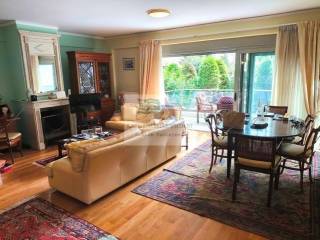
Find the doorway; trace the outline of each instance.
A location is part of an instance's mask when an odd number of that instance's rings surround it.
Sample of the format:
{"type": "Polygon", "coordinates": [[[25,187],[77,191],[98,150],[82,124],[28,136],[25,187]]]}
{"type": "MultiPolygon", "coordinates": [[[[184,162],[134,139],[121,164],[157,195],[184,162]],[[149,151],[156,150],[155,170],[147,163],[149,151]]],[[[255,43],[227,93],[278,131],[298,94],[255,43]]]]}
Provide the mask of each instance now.
{"type": "Polygon", "coordinates": [[[241,71],[240,84],[241,92],[240,107],[241,111],[249,113],[253,113],[257,111],[258,106],[270,105],[272,97],[272,91],[274,79],[275,65],[275,56],[274,52],[259,52],[255,53],[241,53],[241,71]]]}

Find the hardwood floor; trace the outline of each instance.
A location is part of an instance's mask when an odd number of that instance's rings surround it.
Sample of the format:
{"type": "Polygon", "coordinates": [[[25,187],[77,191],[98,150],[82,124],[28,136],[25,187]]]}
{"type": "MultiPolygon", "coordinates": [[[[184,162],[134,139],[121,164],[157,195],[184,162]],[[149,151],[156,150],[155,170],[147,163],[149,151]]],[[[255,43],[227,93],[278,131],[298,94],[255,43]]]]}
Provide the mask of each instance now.
{"type": "Polygon", "coordinates": [[[49,187],[45,170],[33,164],[34,161],[40,159],[56,154],[56,148],[51,148],[44,151],[26,151],[24,157],[16,159],[16,163],[12,172],[2,175],[0,183],[0,209],[3,210],[12,206],[33,196],[39,196],[103,229],[108,232],[123,239],[137,239],[141,240],[156,239],[186,239],[199,240],[212,239],[225,240],[250,239],[259,240],[264,238],[229,226],[218,222],[145,197],[132,193],[131,190],[148,180],[149,178],[162,171],[163,167],[170,164],[180,158],[189,151],[209,138],[209,133],[202,132],[190,131],[189,136],[190,149],[188,151],[184,150],[174,159],[152,171],[123,187],[88,206],[63,194],[53,190],[49,187]]]}

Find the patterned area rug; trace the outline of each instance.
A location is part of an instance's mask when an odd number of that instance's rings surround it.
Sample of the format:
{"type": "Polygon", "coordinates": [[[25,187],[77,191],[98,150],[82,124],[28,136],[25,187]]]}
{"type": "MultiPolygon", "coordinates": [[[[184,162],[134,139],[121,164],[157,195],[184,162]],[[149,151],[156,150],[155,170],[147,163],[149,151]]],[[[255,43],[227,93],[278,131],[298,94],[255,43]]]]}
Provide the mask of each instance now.
{"type": "Polygon", "coordinates": [[[52,157],[47,157],[47,158],[35,161],[34,164],[41,167],[45,167],[46,165],[59,159],[59,157],[57,156],[50,156],[52,157]]]}
{"type": "Polygon", "coordinates": [[[315,181],[313,185],[312,186],[312,226],[313,240],[319,240],[320,238],[320,179],[315,179],[315,181]]]}
{"type": "MultiPolygon", "coordinates": [[[[208,173],[211,157],[210,140],[195,149],[183,158],[174,163],[167,169],[147,182],[132,191],[136,193],[183,209],[200,215],[220,221],[224,223],[268,238],[281,240],[286,239],[310,239],[311,232],[310,215],[310,186],[307,175],[305,178],[305,189],[304,193],[300,193],[299,180],[299,172],[287,170],[280,176],[280,181],[279,190],[274,192],[271,209],[266,207],[269,176],[267,175],[245,171],[241,171],[240,182],[238,186],[237,197],[237,201],[233,203],[231,199],[233,179],[226,179],[226,160],[214,166],[211,174],[208,173]]],[[[319,176],[318,163],[315,160],[314,176],[319,176]]]]}
{"type": "Polygon", "coordinates": [[[63,240],[89,239],[102,240],[114,240],[118,239],[86,221],[73,216],[64,210],[40,198],[34,198],[12,209],[0,214],[0,239],[6,239],[15,240],[28,239],[33,240],[37,239],[44,240],[63,240]]]}

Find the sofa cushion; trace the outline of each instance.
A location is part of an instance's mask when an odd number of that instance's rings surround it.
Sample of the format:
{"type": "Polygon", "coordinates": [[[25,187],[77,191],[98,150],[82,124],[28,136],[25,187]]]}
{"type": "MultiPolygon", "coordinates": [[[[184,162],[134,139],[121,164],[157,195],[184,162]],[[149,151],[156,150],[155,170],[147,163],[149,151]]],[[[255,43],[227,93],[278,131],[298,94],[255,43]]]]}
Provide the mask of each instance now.
{"type": "Polygon", "coordinates": [[[127,121],[134,121],[136,120],[137,110],[138,110],[136,106],[126,104],[121,107],[122,120],[127,121]]]}
{"type": "Polygon", "coordinates": [[[109,128],[118,130],[122,130],[123,131],[131,128],[140,127],[144,125],[144,123],[140,123],[135,121],[107,121],[105,124],[106,127],[109,128]]]}
{"type": "Polygon", "coordinates": [[[86,146],[93,146],[100,140],[83,140],[85,141],[81,141],[70,143],[71,144],[66,144],[65,147],[67,150],[70,162],[73,170],[77,172],[81,172],[83,169],[84,161],[86,150],[86,146]]]}
{"type": "Polygon", "coordinates": [[[136,121],[139,122],[143,123],[147,123],[153,120],[154,118],[154,114],[152,113],[142,113],[138,112],[136,117],[136,121]]]}
{"type": "Polygon", "coordinates": [[[116,138],[118,142],[124,141],[134,137],[138,136],[143,132],[138,128],[131,128],[115,136],[115,138],[116,138]]]}
{"type": "Polygon", "coordinates": [[[96,139],[80,141],[71,143],[65,146],[68,152],[69,159],[71,163],[73,171],[79,172],[83,171],[84,163],[85,158],[87,153],[94,150],[112,145],[139,135],[141,134],[141,130],[137,128],[132,128],[105,140],[96,139]]]}

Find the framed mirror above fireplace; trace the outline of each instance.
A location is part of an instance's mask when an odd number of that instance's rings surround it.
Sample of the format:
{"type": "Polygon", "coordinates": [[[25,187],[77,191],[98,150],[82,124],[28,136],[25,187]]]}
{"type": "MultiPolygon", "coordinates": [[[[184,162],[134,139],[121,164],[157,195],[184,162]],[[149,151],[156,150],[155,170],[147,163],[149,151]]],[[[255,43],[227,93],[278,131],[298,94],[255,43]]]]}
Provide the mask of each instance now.
{"type": "Polygon", "coordinates": [[[39,33],[24,31],[20,31],[21,40],[23,56],[24,61],[27,84],[28,89],[32,90],[32,94],[39,95],[48,95],[53,92],[62,91],[64,90],[61,67],[60,53],[59,46],[59,35],[55,34],[39,33]]]}

